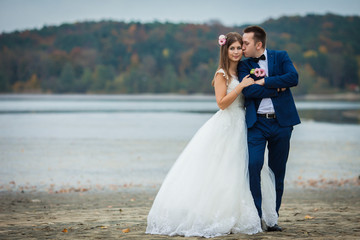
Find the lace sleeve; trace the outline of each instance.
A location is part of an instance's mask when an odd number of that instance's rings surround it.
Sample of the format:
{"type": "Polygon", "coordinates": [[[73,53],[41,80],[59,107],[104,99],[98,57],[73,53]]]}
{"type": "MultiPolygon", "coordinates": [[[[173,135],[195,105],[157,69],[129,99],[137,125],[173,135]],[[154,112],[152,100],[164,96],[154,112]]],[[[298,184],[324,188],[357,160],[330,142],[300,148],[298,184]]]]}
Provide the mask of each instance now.
{"type": "Polygon", "coordinates": [[[220,70],[216,71],[215,75],[218,73],[224,74],[223,75],[227,81],[226,80],[226,85],[228,85],[229,78],[228,77],[223,69],[218,69],[220,70]]]}

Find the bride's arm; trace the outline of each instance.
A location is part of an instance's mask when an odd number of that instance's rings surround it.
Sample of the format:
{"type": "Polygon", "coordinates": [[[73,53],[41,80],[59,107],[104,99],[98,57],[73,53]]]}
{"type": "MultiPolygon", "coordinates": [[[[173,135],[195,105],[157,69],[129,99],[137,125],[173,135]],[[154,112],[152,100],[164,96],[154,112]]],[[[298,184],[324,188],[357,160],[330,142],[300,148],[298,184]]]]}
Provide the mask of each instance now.
{"type": "Polygon", "coordinates": [[[215,77],[214,85],[215,91],[216,100],[218,105],[220,109],[224,110],[225,109],[237,98],[238,94],[240,94],[244,88],[254,83],[254,80],[248,76],[244,77],[242,81],[238,84],[234,90],[232,90],[228,95],[227,92],[227,88],[226,81],[225,77],[221,74],[217,73],[215,77]]]}

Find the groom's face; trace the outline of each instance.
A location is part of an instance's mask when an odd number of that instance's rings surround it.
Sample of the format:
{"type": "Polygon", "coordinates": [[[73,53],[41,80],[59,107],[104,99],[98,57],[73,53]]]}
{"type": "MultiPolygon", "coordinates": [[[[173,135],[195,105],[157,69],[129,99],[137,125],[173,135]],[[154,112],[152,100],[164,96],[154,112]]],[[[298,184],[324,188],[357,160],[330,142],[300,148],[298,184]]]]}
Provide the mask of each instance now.
{"type": "Polygon", "coordinates": [[[244,33],[243,36],[243,44],[242,48],[244,56],[248,58],[251,57],[258,57],[258,52],[257,45],[255,42],[254,37],[254,33],[252,32],[248,33],[244,33]]]}

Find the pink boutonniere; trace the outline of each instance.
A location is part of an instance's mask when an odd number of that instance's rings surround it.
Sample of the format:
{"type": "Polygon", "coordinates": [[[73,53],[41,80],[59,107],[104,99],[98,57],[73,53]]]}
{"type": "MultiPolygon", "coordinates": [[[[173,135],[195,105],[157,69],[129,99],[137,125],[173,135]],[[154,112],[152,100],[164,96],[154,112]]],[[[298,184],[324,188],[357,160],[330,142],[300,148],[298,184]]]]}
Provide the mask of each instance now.
{"type": "Polygon", "coordinates": [[[251,69],[250,74],[253,74],[257,77],[265,77],[266,75],[266,73],[264,69],[258,68],[254,68],[256,69],[251,69]]]}

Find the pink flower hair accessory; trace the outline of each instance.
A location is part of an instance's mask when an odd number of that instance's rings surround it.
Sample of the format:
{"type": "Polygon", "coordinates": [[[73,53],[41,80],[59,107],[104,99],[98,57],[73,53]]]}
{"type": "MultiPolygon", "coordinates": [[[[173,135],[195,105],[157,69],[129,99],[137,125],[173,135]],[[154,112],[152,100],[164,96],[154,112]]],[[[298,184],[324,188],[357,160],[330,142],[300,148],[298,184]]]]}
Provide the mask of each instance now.
{"type": "Polygon", "coordinates": [[[220,35],[218,41],[219,45],[222,46],[226,43],[226,36],[224,35],[220,35]]]}

